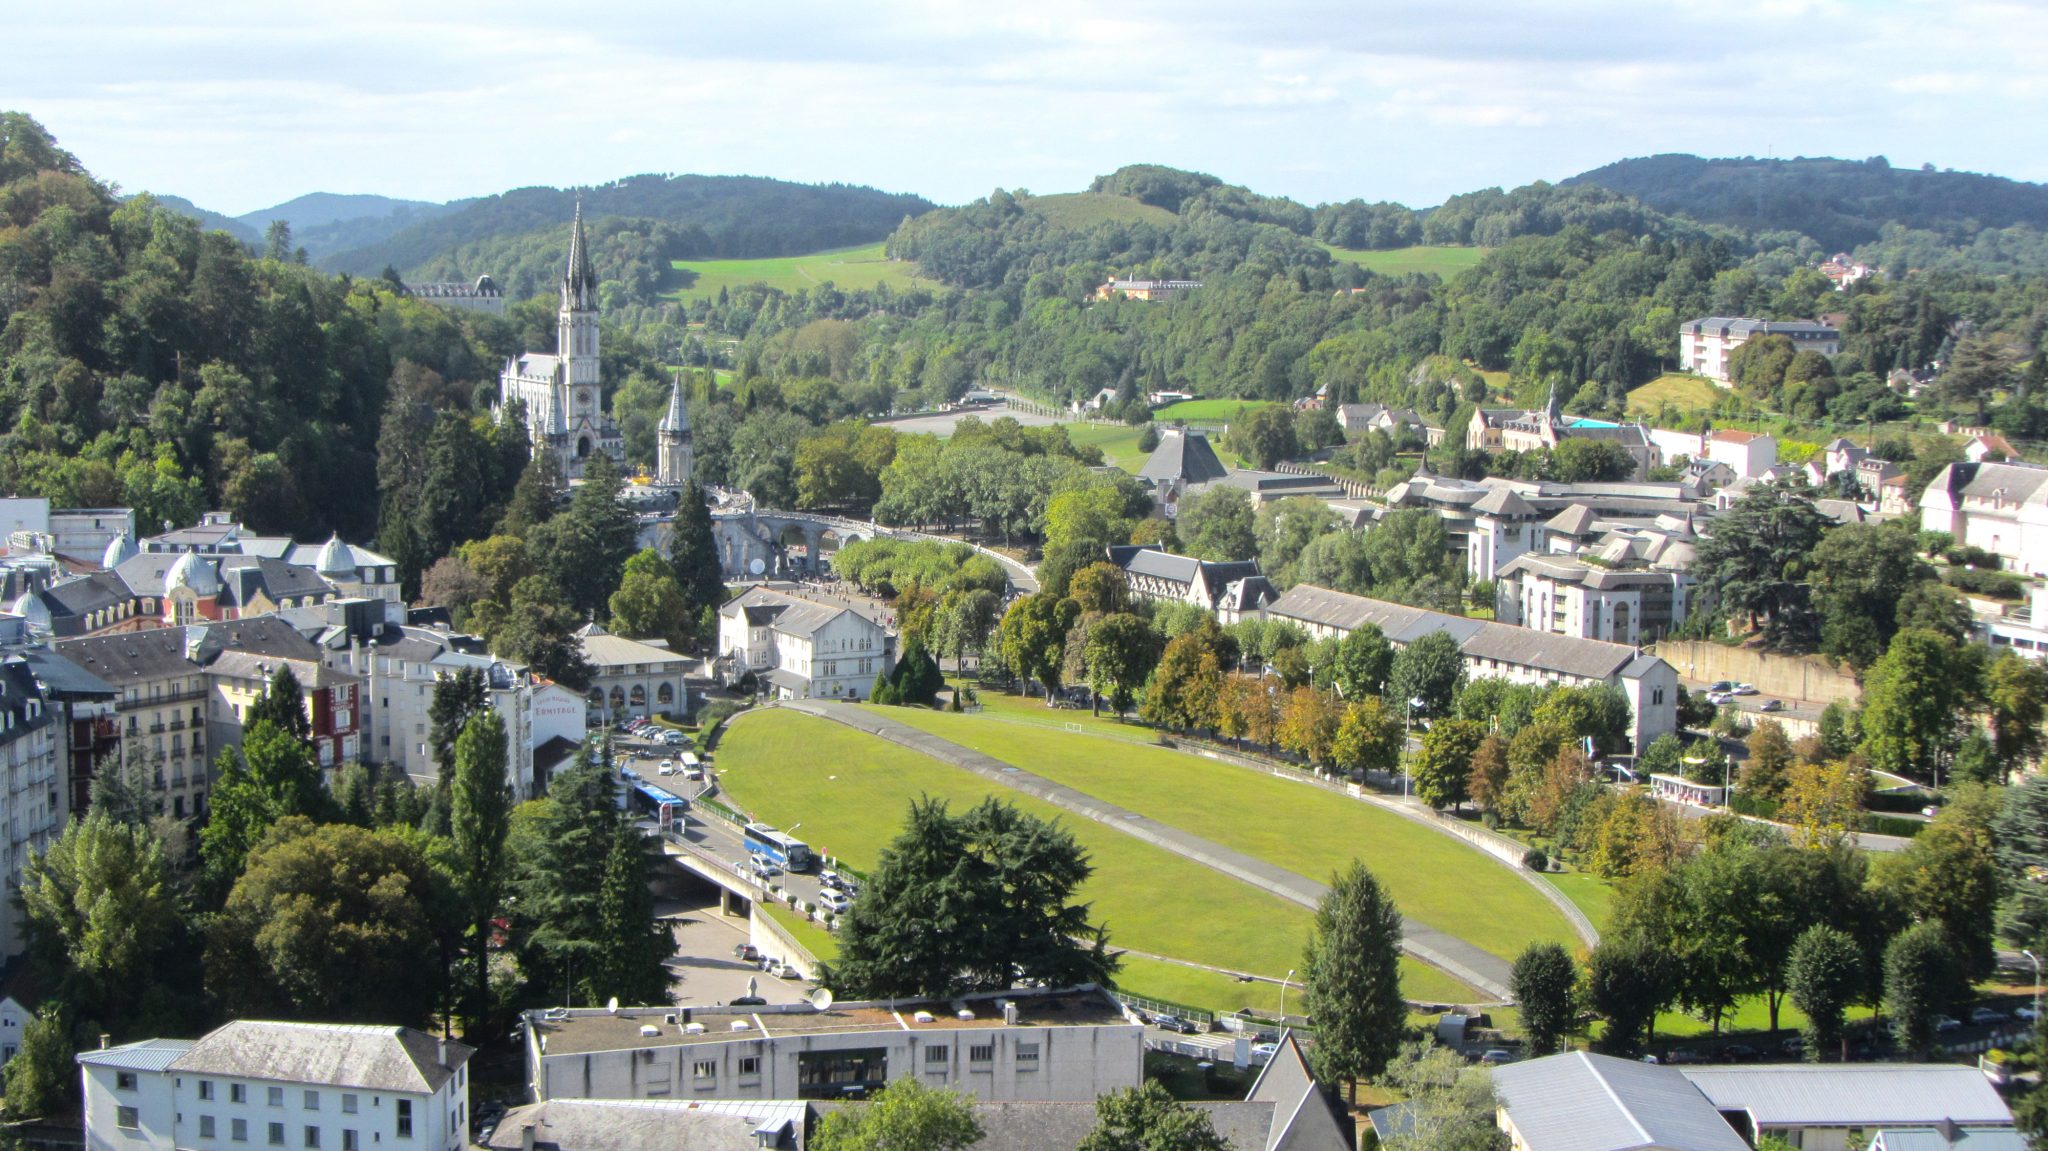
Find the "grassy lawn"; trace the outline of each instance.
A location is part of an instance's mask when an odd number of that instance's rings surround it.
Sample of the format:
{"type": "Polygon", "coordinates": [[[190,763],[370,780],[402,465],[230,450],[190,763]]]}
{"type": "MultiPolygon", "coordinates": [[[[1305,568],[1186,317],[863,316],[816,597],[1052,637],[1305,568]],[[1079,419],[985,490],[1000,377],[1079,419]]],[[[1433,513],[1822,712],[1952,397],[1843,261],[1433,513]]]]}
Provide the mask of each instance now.
{"type": "Polygon", "coordinates": [[[831,934],[818,924],[809,920],[785,905],[762,900],[759,905],[769,918],[780,926],[817,959],[828,962],[836,956],[836,941],[831,934]]]}
{"type": "Polygon", "coordinates": [[[1627,400],[1627,411],[1632,414],[1654,414],[1668,401],[1680,412],[1713,408],[1727,393],[1702,376],[1669,372],[1629,392],[1627,400]]]}
{"type": "Polygon", "coordinates": [[[1170,226],[1177,219],[1172,211],[1123,196],[1084,192],[1033,196],[1020,200],[1026,210],[1043,217],[1052,225],[1072,229],[1085,229],[1102,222],[1149,223],[1162,227],[1170,226]]]}
{"type": "Polygon", "coordinates": [[[1562,893],[1586,915],[1596,929],[1604,933],[1610,923],[1613,888],[1610,882],[1590,873],[1575,872],[1567,873],[1545,873],[1543,878],[1562,893]]]}
{"type": "MultiPolygon", "coordinates": [[[[1310,911],[1092,821],[1070,817],[1049,805],[984,782],[981,778],[830,721],[778,710],[742,716],[733,723],[720,743],[721,784],[730,800],[780,828],[802,823],[799,834],[809,843],[863,868],[874,867],[882,847],[896,834],[910,802],[923,795],[947,800],[959,811],[993,791],[1040,818],[1059,818],[1089,852],[1099,872],[1083,893],[1118,945],[1277,978],[1300,964],[1310,911]],[[1161,900],[1162,892],[1188,892],[1194,897],[1179,901],[1161,900]]],[[[1222,976],[1199,980],[1203,972],[1154,963],[1121,982],[1127,990],[1213,1010],[1239,1007],[1235,994],[1218,999],[1217,989],[1243,986],[1222,976]],[[1173,972],[1176,983],[1154,987],[1145,981],[1157,968],[1173,972]]],[[[1472,989],[1418,966],[1410,970],[1411,996],[1470,1002],[1483,997],[1472,989]]]]}
{"type": "Polygon", "coordinates": [[[1107,464],[1135,474],[1143,464],[1148,455],[1137,447],[1144,428],[1121,424],[1090,421],[1065,425],[1070,441],[1079,446],[1096,446],[1102,450],[1107,464]]]}
{"type": "Polygon", "coordinates": [[[1166,424],[1178,421],[1187,422],[1232,422],[1247,410],[1274,405],[1272,401],[1255,401],[1228,399],[1196,399],[1177,402],[1153,412],[1154,423],[1166,424]]]}
{"type": "Polygon", "coordinates": [[[1320,881],[1354,856],[1363,860],[1390,890],[1405,913],[1509,960],[1533,941],[1561,941],[1574,946],[1577,939],[1561,913],[1515,874],[1475,849],[1400,816],[1335,793],[1190,754],[1156,747],[1112,744],[1080,734],[1018,722],[995,722],[983,716],[889,707],[886,715],[1081,791],[1320,881]]]}
{"type": "Polygon", "coordinates": [[[1386,250],[1364,250],[1348,249],[1322,244],[1324,248],[1336,259],[1357,264],[1376,273],[1396,276],[1417,273],[1433,274],[1448,280],[1479,263],[1492,249],[1479,247],[1431,246],[1426,245],[1386,250]]]}
{"type": "Polygon", "coordinates": [[[909,288],[919,280],[915,263],[889,260],[883,255],[884,245],[880,243],[837,249],[793,257],[746,259],[673,261],[672,266],[677,273],[695,273],[689,285],[662,294],[668,299],[714,298],[721,288],[746,286],[759,281],[785,291],[813,288],[829,280],[841,289],[872,288],[884,283],[896,288],[909,288]]]}

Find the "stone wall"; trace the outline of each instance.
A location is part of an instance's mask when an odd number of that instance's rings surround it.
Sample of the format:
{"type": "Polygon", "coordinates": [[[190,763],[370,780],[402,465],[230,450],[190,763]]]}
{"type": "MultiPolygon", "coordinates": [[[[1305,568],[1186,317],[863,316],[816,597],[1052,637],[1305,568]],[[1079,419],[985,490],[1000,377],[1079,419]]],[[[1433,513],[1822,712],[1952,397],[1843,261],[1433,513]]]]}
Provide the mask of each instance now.
{"type": "Polygon", "coordinates": [[[1720,645],[1711,642],[1666,639],[1650,649],[1669,663],[1683,680],[1701,682],[1725,680],[1752,683],[1763,694],[1822,706],[1838,700],[1854,704],[1860,699],[1860,686],[1852,676],[1819,656],[1788,656],[1720,645]]]}

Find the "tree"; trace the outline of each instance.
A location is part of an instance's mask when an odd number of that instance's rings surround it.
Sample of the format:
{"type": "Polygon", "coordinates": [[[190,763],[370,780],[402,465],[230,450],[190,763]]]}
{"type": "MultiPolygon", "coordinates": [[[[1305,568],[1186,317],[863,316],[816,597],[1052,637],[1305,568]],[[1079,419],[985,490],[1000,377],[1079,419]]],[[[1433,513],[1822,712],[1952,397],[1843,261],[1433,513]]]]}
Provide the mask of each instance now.
{"type": "Polygon", "coordinates": [[[1406,1098],[1408,1111],[1405,1130],[1384,1142],[1393,1151],[1508,1151],[1508,1137],[1496,1124],[1500,1106],[1488,1068],[1468,1065],[1456,1052],[1427,1041],[1406,1043],[1383,1077],[1388,1085],[1406,1098]]]}
{"type": "Polygon", "coordinates": [[[1914,585],[1936,579],[1933,568],[1919,557],[1915,533],[1898,523],[1845,524],[1828,531],[1812,553],[1809,576],[1813,604],[1821,618],[1821,649],[1824,654],[1847,662],[1860,671],[1878,660],[1898,629],[1897,610],[1901,600],[1914,585]]]}
{"type": "Polygon", "coordinates": [[[1448,632],[1436,631],[1424,635],[1407,645],[1395,656],[1390,673],[1388,693],[1399,709],[1413,705],[1416,716],[1440,716],[1448,713],[1454,698],[1464,679],[1464,661],[1457,642],[1448,632]]]}
{"type": "Polygon", "coordinates": [[[1787,784],[1787,773],[1794,760],[1792,745],[1783,728],[1776,720],[1765,719],[1759,722],[1746,741],[1747,755],[1740,778],[1740,786],[1744,793],[1774,800],[1782,794],[1787,784]]]}
{"type": "Polygon", "coordinates": [[[664,963],[676,953],[677,943],[668,923],[656,917],[654,896],[649,884],[650,859],[643,834],[626,818],[615,818],[605,862],[598,903],[599,933],[591,982],[600,994],[633,1004],[659,1004],[669,1001],[670,975],[664,963]]]}
{"type": "Polygon", "coordinates": [[[1120,720],[1160,658],[1160,641],[1150,624],[1139,616],[1120,612],[1100,619],[1089,629],[1085,652],[1085,662],[1092,691],[1109,698],[1120,720]]]}
{"type": "Polygon", "coordinates": [[[508,781],[505,727],[496,712],[486,710],[469,718],[456,742],[454,775],[451,786],[451,825],[454,851],[453,870],[457,889],[465,902],[473,967],[472,998],[468,1014],[470,1034],[477,1034],[490,1007],[488,981],[492,921],[500,905],[506,880],[504,862],[512,795],[508,781]]]}
{"type": "Polygon", "coordinates": [[[429,738],[439,778],[452,779],[455,769],[454,755],[457,740],[470,719],[489,708],[488,683],[481,669],[465,665],[453,673],[436,679],[429,709],[429,738]]]}
{"type": "Polygon", "coordinates": [[[1961,701],[1970,690],[1954,642],[1938,634],[1918,628],[1900,631],[1866,676],[1863,714],[1864,750],[1873,768],[1929,781],[1954,748],[1961,701]]]}
{"type": "Polygon", "coordinates": [[[1256,469],[1269,471],[1281,461],[1294,457],[1300,451],[1293,414],[1285,405],[1263,406],[1242,416],[1230,430],[1231,446],[1247,458],[1256,469]]]}
{"type": "Polygon", "coordinates": [[[2048,775],[2038,773],[2027,776],[2006,790],[1993,826],[1996,858],[2003,895],[1998,918],[2005,939],[2013,946],[2041,951],[2048,942],[2048,775]]]}
{"type": "Polygon", "coordinates": [[[709,506],[702,487],[693,480],[680,495],[670,550],[670,563],[690,617],[696,618],[708,607],[715,607],[723,602],[725,590],[709,506]]]}
{"type": "Polygon", "coordinates": [[[608,455],[596,453],[586,464],[582,483],[575,489],[569,507],[526,535],[537,569],[559,588],[576,616],[587,617],[605,609],[609,595],[619,586],[625,564],[636,551],[637,525],[634,513],[620,502],[622,483],[608,455]]]}
{"type": "Polygon", "coordinates": [[[1286,582],[1284,574],[1307,546],[1320,536],[1338,530],[1340,522],[1336,513],[1327,503],[1312,497],[1296,495],[1258,507],[1255,530],[1258,541],[1258,555],[1263,571],[1283,587],[1286,582]]]}
{"type": "Polygon", "coordinates": [[[1812,850],[1831,851],[1849,841],[1861,825],[1868,773],[1853,761],[1835,761],[1821,764],[1795,763],[1788,772],[1784,797],[1779,809],[1779,818],[1796,829],[1799,842],[1812,850]]]}
{"type": "Polygon", "coordinates": [[[1791,640],[1805,633],[1807,606],[1802,576],[1828,525],[1800,484],[1778,481],[1753,487],[1716,520],[1714,534],[1699,545],[1693,571],[1703,593],[1725,613],[1741,617],[1750,631],[1767,621],[1773,640],[1791,640]]]}
{"type": "Polygon", "coordinates": [[[1103,562],[1093,564],[1076,571],[1069,581],[1067,595],[1076,602],[1083,614],[1109,614],[1127,611],[1129,604],[1128,588],[1124,573],[1113,564],[1103,562]]]}
{"type": "Polygon", "coordinates": [[[1528,1036],[1532,1051],[1541,1054],[1558,1050],[1560,1041],[1576,1031],[1578,1014],[1576,965],[1561,945],[1554,943],[1532,943],[1518,956],[1511,969],[1511,989],[1514,1000],[1520,1005],[1523,1028],[1528,1036]]]}
{"type": "Polygon", "coordinates": [[[958,1151],[978,1143],[984,1137],[971,1097],[930,1087],[912,1076],[895,1079],[865,1106],[840,1108],[825,1115],[807,1144],[814,1151],[958,1151]]]}
{"type": "Polygon", "coordinates": [[[1989,713],[1989,724],[1998,767],[1997,784],[2006,784],[2015,766],[2022,766],[2039,756],[2043,745],[2043,714],[2048,705],[2048,670],[2038,661],[2019,656],[2004,648],[1985,670],[1985,692],[1989,713]]]}
{"type": "Polygon", "coordinates": [[[1413,768],[1415,794],[1433,808],[1455,807],[1470,798],[1469,786],[1474,755],[1486,737],[1485,727],[1476,721],[1448,718],[1437,720],[1423,738],[1413,768]]]}
{"type": "Polygon", "coordinates": [[[1999,870],[1994,848],[1994,825],[1999,803],[1987,787],[1965,786],[1952,789],[1950,800],[1918,835],[1912,838],[1904,851],[1882,857],[1874,867],[1877,884],[1889,891],[1915,920],[1943,923],[1965,975],[1974,982],[1995,972],[1994,927],[1999,898],[1999,870]]]}
{"type": "MultiPolygon", "coordinates": [[[[1824,924],[1815,924],[1802,933],[1795,943],[1787,963],[1787,983],[1792,1004],[1808,1019],[1804,1030],[1806,1059],[1819,1062],[1826,1050],[1844,1042],[1843,1023],[1848,1006],[1860,998],[1866,983],[1861,950],[1853,936],[1824,924]]],[[[1846,1048],[1840,1054],[1846,1060],[1846,1048]]]]}
{"type": "Polygon", "coordinates": [[[1121,1089],[1101,1096],[1096,1101],[1097,1124],[1078,1146],[1076,1151],[1229,1151],[1231,1144],[1215,1131],[1208,1112],[1175,1099],[1158,1081],[1149,1079],[1137,1087],[1121,1089]]]}
{"type": "Polygon", "coordinates": [[[301,816],[281,820],[249,857],[248,865],[211,928],[207,956],[210,984],[236,1014],[356,1022],[384,1022],[423,1027],[434,1005],[440,979],[424,975],[438,969],[435,913],[450,910],[413,832],[375,831],[339,824],[316,826],[301,816]]]}
{"type": "Polygon", "coordinates": [[[530,666],[535,673],[577,690],[587,689],[593,672],[574,633],[582,620],[551,579],[545,575],[532,575],[519,580],[513,589],[510,603],[502,622],[494,629],[482,628],[496,650],[530,666]]]}
{"type": "Polygon", "coordinates": [[[1511,770],[1507,755],[1507,746],[1498,735],[1489,735],[1478,745],[1473,754],[1468,782],[1468,794],[1473,803],[1489,810],[1497,810],[1507,791],[1511,770]]]}
{"type": "Polygon", "coordinates": [[[618,589],[607,600],[614,628],[632,638],[659,638],[667,641],[672,650],[684,651],[693,636],[696,621],[668,562],[652,549],[644,549],[628,560],[618,589]]]}
{"type": "Polygon", "coordinates": [[[1367,622],[1338,639],[1329,673],[1341,695],[1349,701],[1385,694],[1395,654],[1391,644],[1378,625],[1367,622]]]}
{"type": "Polygon", "coordinates": [[[1059,599],[1045,593],[1021,596],[1007,609],[999,626],[1000,648],[1004,663],[1020,676],[1039,681],[1045,688],[1047,700],[1051,701],[1059,686],[1067,631],[1074,623],[1076,611],[1072,601],[1059,599]]]}
{"type": "Polygon", "coordinates": [[[305,707],[302,688],[289,663],[280,662],[263,693],[251,704],[243,722],[245,727],[267,719],[279,730],[300,741],[311,741],[311,726],[305,707]]]}
{"type": "Polygon", "coordinates": [[[1401,995],[1399,966],[1402,925],[1400,913],[1376,877],[1355,859],[1347,869],[1336,874],[1314,917],[1303,963],[1304,1009],[1317,1027],[1317,1041],[1308,1054],[1318,1080],[1351,1084],[1381,1075],[1396,1052],[1406,1023],[1406,1005],[1401,995]]]}
{"type": "Polygon", "coordinates": [[[75,1051],[62,1003],[54,1001],[45,1003],[22,1028],[17,1051],[5,1066],[5,1110],[9,1119],[16,1122],[65,1113],[72,1107],[79,1078],[75,1066],[75,1051]]]}
{"type": "Polygon", "coordinates": [[[1022,982],[1054,986],[1110,982],[1118,963],[1107,951],[1107,932],[1089,919],[1090,907],[1072,899],[1094,870],[1086,854],[1068,830],[1023,813],[1013,806],[990,797],[958,817],[941,801],[927,798],[912,802],[905,828],[885,850],[866,891],[843,920],[838,958],[825,972],[824,981],[836,991],[861,997],[940,996],[1013,987],[1022,982]]]}
{"type": "Polygon", "coordinates": [[[1884,952],[1884,1009],[1891,1019],[1894,1038],[1902,1050],[1918,1055],[1925,1052],[1934,1037],[1934,1018],[1955,1001],[1966,985],[1946,929],[1938,921],[1915,924],[1895,937],[1884,952]]]}
{"type": "Polygon", "coordinates": [[[1289,692],[1281,709],[1275,735],[1280,746],[1301,756],[1314,766],[1329,762],[1333,742],[1339,730],[1339,711],[1329,698],[1305,683],[1289,692]]]}
{"type": "Polygon", "coordinates": [[[1224,677],[1216,650],[1218,634],[1212,619],[1205,628],[1186,632],[1168,640],[1153,673],[1139,713],[1145,722],[1178,731],[1215,727],[1220,722],[1218,704],[1224,677]]]}
{"type": "Polygon", "coordinates": [[[1631,936],[1608,935],[1588,955],[1585,983],[1586,1004],[1592,1013],[1606,1023],[1598,1048],[1606,1053],[1624,1056],[1636,1055],[1660,1011],[1669,1003],[1673,993],[1673,972],[1667,951],[1631,936]]]}
{"type": "Polygon", "coordinates": [[[1214,561],[1235,561],[1255,558],[1258,550],[1254,509],[1250,494],[1242,488],[1216,485],[1180,504],[1176,530],[1188,554],[1197,558],[1214,561]]]}
{"type": "Polygon", "coordinates": [[[85,1016],[117,1029],[165,964],[164,954],[174,943],[181,916],[161,842],[145,827],[117,823],[104,813],[92,809],[83,820],[71,822],[45,852],[30,851],[19,895],[27,941],[39,968],[85,1016]]]}
{"type": "Polygon", "coordinates": [[[1337,727],[1332,747],[1335,764],[1349,772],[1390,773],[1398,768],[1401,754],[1402,727],[1397,716],[1391,713],[1382,697],[1366,696],[1346,706],[1337,727]]]}

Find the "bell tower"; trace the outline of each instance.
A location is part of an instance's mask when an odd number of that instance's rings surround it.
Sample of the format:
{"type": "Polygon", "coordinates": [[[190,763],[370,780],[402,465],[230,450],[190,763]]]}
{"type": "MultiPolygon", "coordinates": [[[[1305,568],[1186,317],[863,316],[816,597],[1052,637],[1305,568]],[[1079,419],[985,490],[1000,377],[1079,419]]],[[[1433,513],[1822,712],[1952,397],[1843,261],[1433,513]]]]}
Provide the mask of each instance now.
{"type": "Polygon", "coordinates": [[[683,390],[682,375],[678,373],[672,387],[670,404],[658,427],[657,445],[658,455],[656,478],[658,483],[668,486],[682,487],[690,483],[693,467],[693,449],[692,436],[683,390]]]}
{"type": "Polygon", "coordinates": [[[576,207],[567,265],[560,289],[560,304],[558,314],[558,354],[562,368],[562,382],[568,390],[567,405],[570,420],[586,419],[595,420],[600,417],[598,300],[598,280],[591,262],[582,221],[580,199],[576,207]]]}

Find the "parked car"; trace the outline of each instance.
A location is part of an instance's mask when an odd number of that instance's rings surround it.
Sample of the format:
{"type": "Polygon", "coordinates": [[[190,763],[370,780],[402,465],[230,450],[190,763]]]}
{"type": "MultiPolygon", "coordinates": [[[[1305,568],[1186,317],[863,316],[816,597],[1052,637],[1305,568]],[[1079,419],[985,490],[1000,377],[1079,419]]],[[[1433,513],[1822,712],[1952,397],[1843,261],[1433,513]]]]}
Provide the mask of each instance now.
{"type": "Polygon", "coordinates": [[[780,961],[769,969],[769,973],[781,979],[789,980],[803,978],[799,969],[785,961],[780,961]]]}
{"type": "Polygon", "coordinates": [[[1734,681],[1721,680],[1710,683],[1706,690],[1710,693],[1732,694],[1736,686],[1734,681]]]}
{"type": "Polygon", "coordinates": [[[827,888],[821,891],[818,900],[820,906],[836,914],[844,913],[850,906],[851,901],[839,890],[827,888]]]}
{"type": "Polygon", "coordinates": [[[689,768],[684,770],[683,775],[686,780],[694,782],[700,782],[705,779],[705,774],[702,768],[689,768]]]}
{"type": "Polygon", "coordinates": [[[765,998],[758,996],[740,996],[729,1001],[728,1006],[766,1006],[765,998]]]}
{"type": "Polygon", "coordinates": [[[1780,1051],[1785,1055],[1797,1057],[1803,1054],[1806,1044],[1803,1036],[1795,1034],[1783,1040],[1780,1045],[1780,1051]]]}
{"type": "Polygon", "coordinates": [[[1253,1045],[1250,1050],[1253,1055],[1269,1059],[1277,1053],[1277,1043],[1269,1042],[1261,1042],[1253,1045]]]}
{"type": "Polygon", "coordinates": [[[1505,1049],[1496,1048],[1485,1051],[1479,1058],[1480,1063],[1490,1065],[1500,1065],[1514,1062],[1516,1057],[1513,1052],[1505,1049]]]}
{"type": "Polygon", "coordinates": [[[2037,1013],[2033,1007],[2024,1005],[2014,1008],[2011,1014],[2014,1019],[2027,1022],[2034,1022],[2037,1018],[2037,1013]]]}
{"type": "Polygon", "coordinates": [[[1783,700],[1774,698],[1764,701],[1760,706],[1759,710],[1763,712],[1779,712],[1784,710],[1785,704],[1783,700]]]}
{"type": "Polygon", "coordinates": [[[688,737],[680,731],[670,730],[663,733],[663,742],[671,746],[682,746],[688,744],[688,737]]]}
{"type": "Polygon", "coordinates": [[[669,776],[675,774],[675,767],[672,761],[665,760],[660,763],[658,773],[663,776],[669,776]]]}
{"type": "Polygon", "coordinates": [[[835,871],[827,869],[820,872],[819,881],[822,887],[828,889],[840,889],[844,887],[844,879],[835,871]]]}
{"type": "Polygon", "coordinates": [[[1759,1049],[1748,1044],[1738,1043],[1725,1045],[1719,1052],[1720,1059],[1724,1062],[1746,1062],[1753,1061],[1761,1057],[1762,1053],[1759,1049]]]}
{"type": "Polygon", "coordinates": [[[764,879],[780,874],[782,869],[773,861],[763,856],[751,856],[749,862],[749,868],[755,876],[764,879]]]}
{"type": "Polygon", "coordinates": [[[1936,1015],[1933,1019],[1933,1030],[1938,1034],[1947,1034],[1960,1029],[1962,1025],[1960,1021],[1946,1015],[1936,1015]]]}
{"type": "Polygon", "coordinates": [[[2006,1012],[1987,1006],[1979,1006],[1971,1012],[1969,1021],[1973,1025],[1980,1026],[1998,1024],[2006,1022],[2009,1017],[2006,1012]]]}
{"type": "Polygon", "coordinates": [[[1726,705],[1732,703],[1733,697],[1731,693],[1720,691],[1709,691],[1706,697],[1709,703],[1720,705],[1726,705]]]}
{"type": "Polygon", "coordinates": [[[1707,1058],[1697,1050],[1682,1048],[1676,1048],[1667,1053],[1664,1059],[1665,1063],[1676,1065],[1683,1064],[1700,1064],[1708,1062],[1707,1058]]]}
{"type": "Polygon", "coordinates": [[[1736,683],[1730,690],[1731,694],[1739,696],[1754,695],[1758,694],[1758,690],[1754,685],[1744,682],[1742,683],[1736,683]]]}
{"type": "Polygon", "coordinates": [[[1153,1025],[1161,1030],[1184,1034],[1194,1034],[1196,1029],[1193,1023],[1172,1015],[1156,1015],[1152,1021],[1153,1025]]]}
{"type": "Polygon", "coordinates": [[[751,943],[743,943],[735,946],[734,953],[737,957],[750,962],[759,961],[761,954],[757,947],[751,943]]]}

